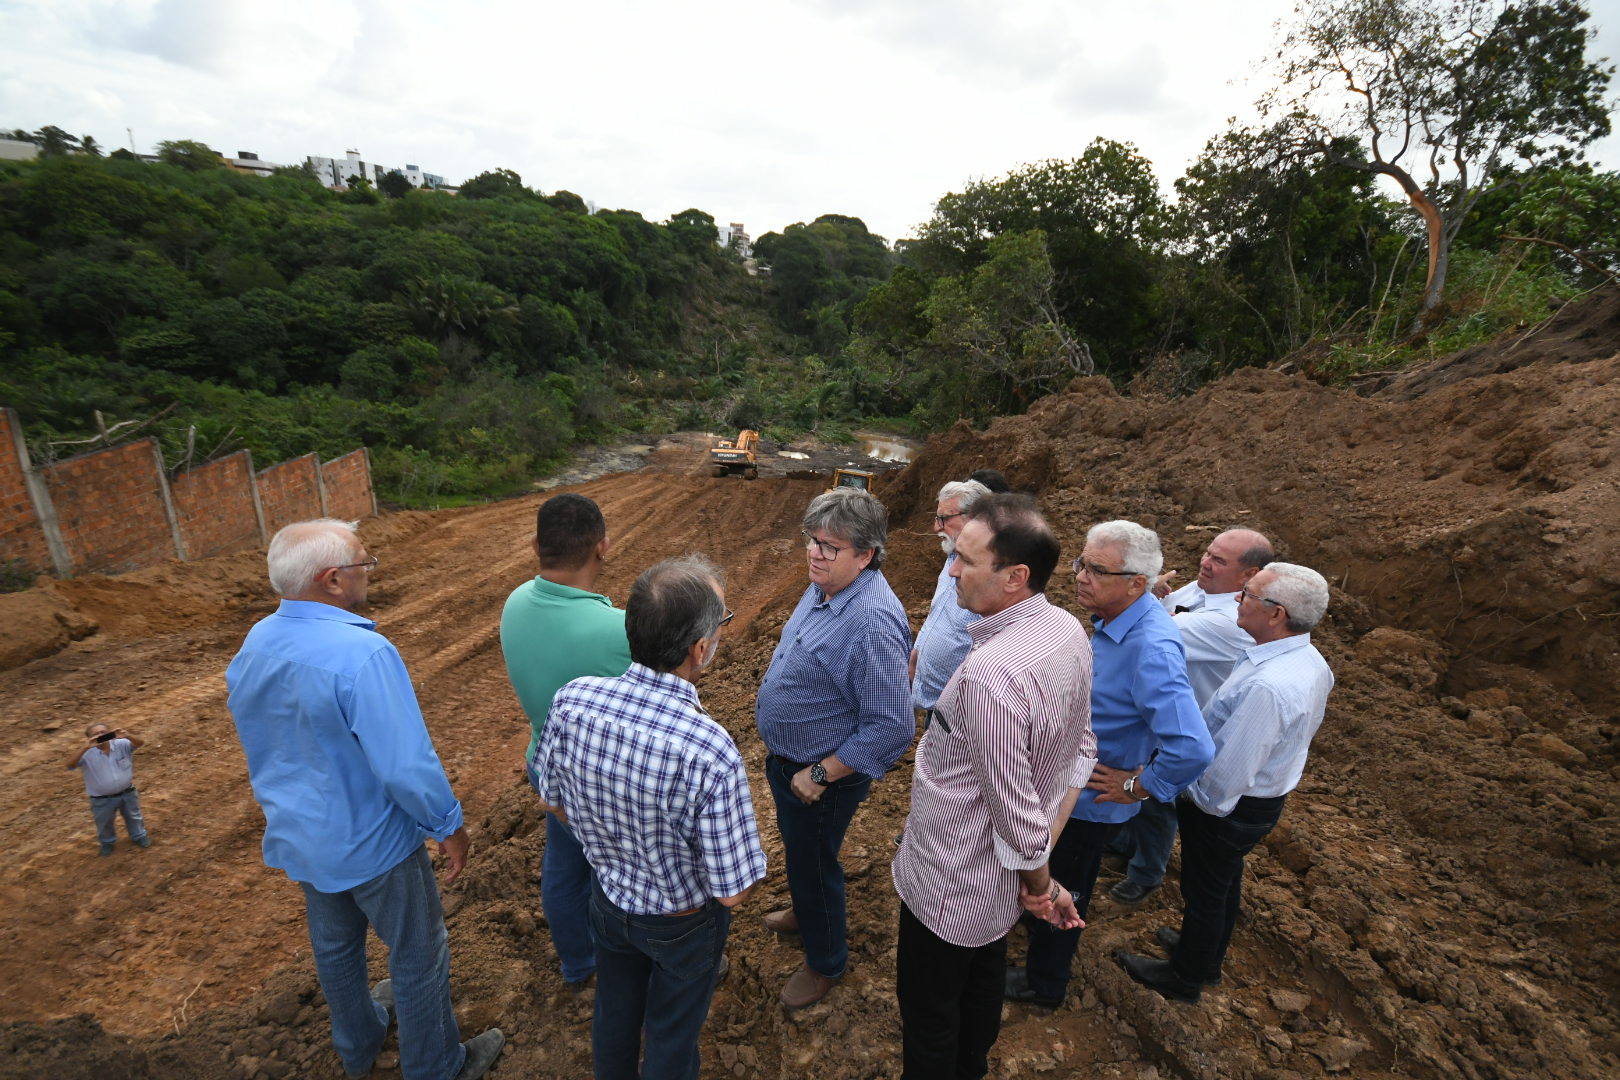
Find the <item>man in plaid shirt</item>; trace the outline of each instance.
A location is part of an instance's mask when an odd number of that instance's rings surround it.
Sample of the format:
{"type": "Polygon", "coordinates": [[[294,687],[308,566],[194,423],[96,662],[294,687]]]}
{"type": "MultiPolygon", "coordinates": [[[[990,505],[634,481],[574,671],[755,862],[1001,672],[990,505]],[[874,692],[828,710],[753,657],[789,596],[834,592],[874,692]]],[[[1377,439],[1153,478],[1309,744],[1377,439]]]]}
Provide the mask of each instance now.
{"type": "Polygon", "coordinates": [[[638,1077],[643,1035],[647,1062],[656,1063],[658,1076],[696,1080],[700,1068],[698,1037],[708,1012],[729,930],[730,912],[765,875],[766,861],[760,845],[743,761],[729,733],[703,710],[694,686],[717,649],[721,628],[728,620],[718,569],[701,557],[689,556],[657,564],[637,578],[626,605],[626,631],[633,663],[623,676],[578,678],[558,692],[528,768],[547,811],[566,818],[595,872],[590,911],[596,942],[597,984],[592,1034],[594,1073],[598,1080],[638,1077]]]}

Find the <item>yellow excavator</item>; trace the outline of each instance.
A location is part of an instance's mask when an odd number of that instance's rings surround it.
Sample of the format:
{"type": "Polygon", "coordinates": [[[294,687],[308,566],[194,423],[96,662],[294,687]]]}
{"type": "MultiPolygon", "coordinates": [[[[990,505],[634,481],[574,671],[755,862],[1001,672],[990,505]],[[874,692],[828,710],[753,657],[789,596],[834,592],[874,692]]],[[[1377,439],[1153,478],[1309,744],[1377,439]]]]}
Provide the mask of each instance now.
{"type": "Polygon", "coordinates": [[[749,479],[758,478],[757,453],[759,433],[751,429],[743,429],[735,440],[721,440],[710,450],[711,474],[716,477],[723,477],[727,475],[742,475],[749,479]]]}

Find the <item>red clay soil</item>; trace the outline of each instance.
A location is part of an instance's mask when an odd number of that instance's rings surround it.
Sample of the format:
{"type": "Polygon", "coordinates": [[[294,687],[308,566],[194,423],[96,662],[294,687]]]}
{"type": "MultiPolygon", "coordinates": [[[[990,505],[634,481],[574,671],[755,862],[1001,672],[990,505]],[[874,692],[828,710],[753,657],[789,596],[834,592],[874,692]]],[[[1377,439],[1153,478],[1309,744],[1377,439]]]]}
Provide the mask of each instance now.
{"type": "MultiPolygon", "coordinates": [[[[992,1062],[993,1076],[1252,1078],[1358,1077],[1609,1078],[1620,1074],[1620,798],[1620,560],[1615,527],[1620,520],[1620,292],[1609,289],[1535,331],[1398,379],[1367,397],[1269,371],[1243,371],[1184,399],[1120,398],[1101,380],[1083,380],[1020,417],[937,435],[913,465],[878,486],[894,517],[889,577],[919,623],[941,558],[927,520],[938,485],[989,464],[1037,495],[1074,555],[1089,523],[1122,516],[1156,527],[1185,580],[1212,532],[1237,523],[1268,531],[1288,558],[1320,568],[1335,585],[1333,608],[1315,637],[1339,678],[1310,766],[1279,827],[1254,854],[1225,980],[1195,1007],[1170,1004],[1129,982],[1108,957],[1118,947],[1151,952],[1153,929],[1178,919],[1175,879],[1138,909],[1119,908],[1098,888],[1069,1000],[1055,1013],[1011,1005],[992,1062]]],[[[224,701],[223,670],[249,625],[274,607],[257,554],[53,583],[0,601],[0,724],[0,830],[13,865],[0,892],[0,1076],[78,1078],[339,1077],[294,886],[259,863],[261,823],[224,701]],[[79,780],[60,766],[86,723],[132,728],[149,740],[136,763],[154,846],[99,859],[79,780]]],[[[826,1002],[791,1016],[775,1000],[798,955],[757,923],[787,895],[751,709],[758,678],[804,577],[797,518],[822,483],[785,478],[709,479],[700,452],[678,446],[654,454],[647,469],[578,486],[604,506],[615,548],[604,588],[621,600],[636,572],[667,554],[703,550],[728,570],[735,630],[699,691],[748,759],[771,876],[740,913],[703,1044],[705,1077],[896,1077],[900,1029],[892,990],[896,905],[887,867],[907,807],[909,763],[876,786],[845,844],[851,896],[852,972],[826,1002]]],[[[534,570],[528,546],[536,497],[454,512],[393,514],[365,523],[364,538],[379,558],[372,614],[401,649],[476,841],[468,871],[447,890],[454,990],[464,1033],[498,1023],[510,1038],[494,1077],[588,1076],[589,1006],[564,992],[539,906],[540,816],[519,770],[526,729],[503,673],[496,626],[503,597],[534,570]]],[[[372,1075],[398,1076],[391,1050],[372,1075]]],[[[1065,579],[1052,595],[1073,607],[1065,579]]]]}

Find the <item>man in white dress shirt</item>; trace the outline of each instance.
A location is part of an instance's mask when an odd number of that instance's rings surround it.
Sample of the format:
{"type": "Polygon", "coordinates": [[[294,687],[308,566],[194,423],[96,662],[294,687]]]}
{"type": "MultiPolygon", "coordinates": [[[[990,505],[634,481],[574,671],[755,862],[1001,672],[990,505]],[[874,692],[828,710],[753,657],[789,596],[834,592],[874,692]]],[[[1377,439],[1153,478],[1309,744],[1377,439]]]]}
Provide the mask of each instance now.
{"type": "Polygon", "coordinates": [[[1216,748],[1213,762],[1177,803],[1182,839],[1183,920],[1179,933],[1162,927],[1155,936],[1171,953],[1167,961],[1121,952],[1115,957],[1133,980],[1174,1001],[1197,1003],[1203,987],[1217,984],[1239,909],[1244,858],[1279,821],[1286,797],[1299,783],[1311,742],[1322,721],[1335,677],[1309,637],[1326,610],[1330,591],[1321,574],[1302,566],[1274,561],[1239,591],[1238,624],[1255,640],[1204,712],[1216,748]]]}

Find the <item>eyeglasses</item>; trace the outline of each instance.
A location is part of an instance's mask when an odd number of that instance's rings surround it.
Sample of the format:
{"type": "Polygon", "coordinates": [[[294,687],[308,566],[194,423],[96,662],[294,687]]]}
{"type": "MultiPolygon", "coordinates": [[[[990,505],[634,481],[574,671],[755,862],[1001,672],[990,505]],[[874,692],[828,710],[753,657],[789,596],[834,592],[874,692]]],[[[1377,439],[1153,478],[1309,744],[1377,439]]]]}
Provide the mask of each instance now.
{"type": "Polygon", "coordinates": [[[735,617],[735,612],[727,608],[724,612],[723,616],[718,625],[723,627],[729,623],[735,617]]]}
{"type": "Polygon", "coordinates": [[[378,557],[373,556],[362,562],[351,564],[345,564],[328,568],[334,570],[364,567],[368,573],[378,565],[378,557]]]}
{"type": "Polygon", "coordinates": [[[814,548],[823,560],[832,561],[836,559],[839,553],[846,549],[818,539],[809,532],[801,532],[807,549],[814,548]]]}
{"type": "Polygon", "coordinates": [[[935,514],[933,518],[934,523],[938,526],[942,526],[947,522],[955,518],[963,516],[964,512],[957,512],[946,515],[935,514]]]}
{"type": "Polygon", "coordinates": [[[1127,570],[1119,571],[1108,570],[1094,563],[1086,562],[1083,556],[1074,559],[1071,564],[1073,573],[1077,576],[1084,572],[1094,578],[1107,576],[1128,577],[1138,576],[1136,572],[1127,570]]]}
{"type": "Polygon", "coordinates": [[[1251,599],[1279,608],[1286,610],[1285,605],[1278,601],[1251,592],[1245,587],[1240,587],[1239,594],[1239,601],[1241,604],[1242,599],[1251,599]]]}

